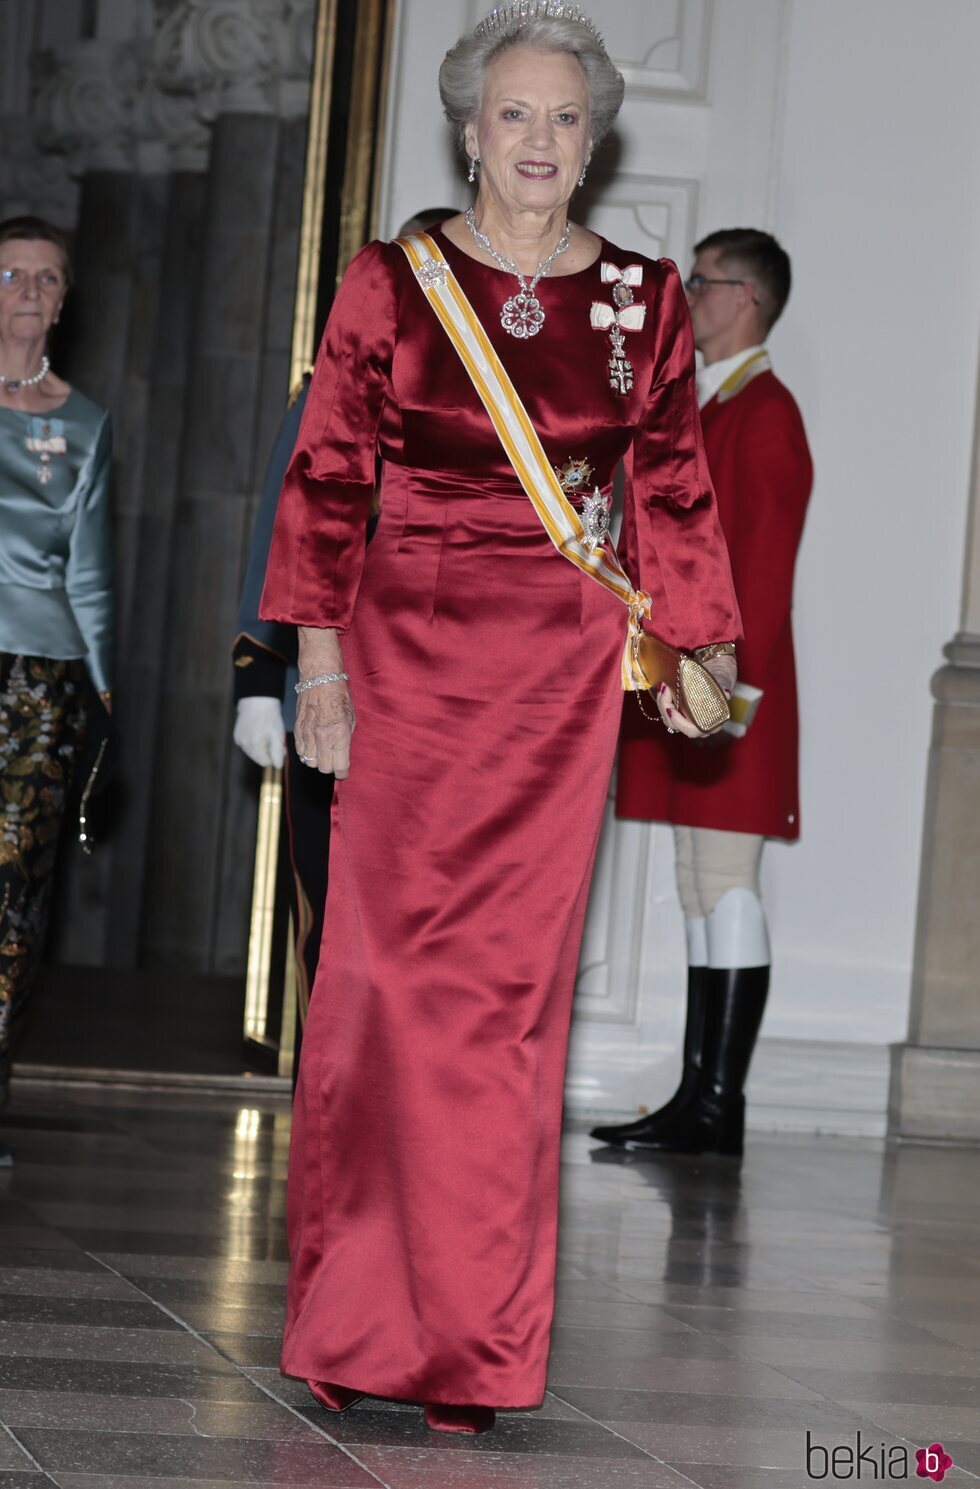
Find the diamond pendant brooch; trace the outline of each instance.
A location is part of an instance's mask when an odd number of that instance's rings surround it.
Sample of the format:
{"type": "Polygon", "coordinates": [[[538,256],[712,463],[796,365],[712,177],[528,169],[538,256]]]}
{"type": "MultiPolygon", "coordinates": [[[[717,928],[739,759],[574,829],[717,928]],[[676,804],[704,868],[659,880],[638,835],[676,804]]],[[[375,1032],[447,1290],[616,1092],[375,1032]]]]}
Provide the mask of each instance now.
{"type": "Polygon", "coordinates": [[[551,253],[539,263],[534,275],[529,281],[519,272],[513,260],[504,256],[494,248],[488,236],[477,228],[474,209],[471,205],[465,214],[465,220],[478,247],[494,259],[501,269],[517,278],[521,289],[506,301],[501,310],[501,324],[508,333],[518,339],[524,340],[537,335],[545,322],[545,312],[534,292],[539,281],[549,273],[556,258],[568,249],[570,242],[570,230],[567,224],[559,241],[551,253]]]}
{"type": "Polygon", "coordinates": [[[545,320],[544,312],[536,296],[522,290],[504,303],[501,312],[501,324],[510,334],[519,339],[525,339],[538,334],[545,320]]]}

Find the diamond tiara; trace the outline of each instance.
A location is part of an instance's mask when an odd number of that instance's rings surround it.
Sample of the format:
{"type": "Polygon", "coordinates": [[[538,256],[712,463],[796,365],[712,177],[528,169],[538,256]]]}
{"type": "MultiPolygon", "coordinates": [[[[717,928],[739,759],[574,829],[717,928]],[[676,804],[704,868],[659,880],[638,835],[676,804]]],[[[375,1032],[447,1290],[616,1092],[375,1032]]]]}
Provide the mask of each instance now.
{"type": "Polygon", "coordinates": [[[593,21],[576,6],[564,3],[560,0],[518,0],[518,3],[495,7],[486,18],[475,27],[474,35],[480,38],[515,30],[532,20],[541,19],[564,19],[580,24],[590,32],[605,51],[605,44],[593,21]]]}

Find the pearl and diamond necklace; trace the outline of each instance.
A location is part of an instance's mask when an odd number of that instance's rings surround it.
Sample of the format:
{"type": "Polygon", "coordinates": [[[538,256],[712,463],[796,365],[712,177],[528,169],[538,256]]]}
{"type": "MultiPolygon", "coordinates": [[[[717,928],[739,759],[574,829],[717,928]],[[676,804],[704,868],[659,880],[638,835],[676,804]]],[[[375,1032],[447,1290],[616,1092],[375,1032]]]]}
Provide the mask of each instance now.
{"type": "Polygon", "coordinates": [[[505,302],[501,310],[501,322],[504,329],[520,340],[537,335],[544,323],[545,313],[534,292],[539,281],[549,273],[556,258],[568,249],[570,242],[570,230],[567,224],[561,238],[552,252],[538,264],[536,271],[529,281],[521,274],[513,260],[504,256],[493,247],[488,236],[479,230],[476,224],[473,206],[465,212],[465,220],[478,247],[494,259],[501,269],[516,276],[520,286],[519,292],[505,302]]]}
{"type": "Polygon", "coordinates": [[[0,373],[0,387],[6,388],[9,393],[16,393],[22,389],[38,385],[46,376],[50,368],[50,360],[43,355],[39,371],[31,377],[12,378],[0,373]]]}

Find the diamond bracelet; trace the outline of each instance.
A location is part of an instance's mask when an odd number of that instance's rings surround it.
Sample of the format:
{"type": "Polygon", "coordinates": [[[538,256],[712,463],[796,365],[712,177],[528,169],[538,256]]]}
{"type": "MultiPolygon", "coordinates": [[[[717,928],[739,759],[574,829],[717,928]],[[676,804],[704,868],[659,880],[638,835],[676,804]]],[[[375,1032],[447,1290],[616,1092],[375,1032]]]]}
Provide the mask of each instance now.
{"type": "Polygon", "coordinates": [[[320,675],[302,682],[297,682],[294,686],[297,695],[324,684],[348,680],[348,675],[345,671],[320,675]]]}
{"type": "Polygon", "coordinates": [[[730,657],[735,658],[737,654],[735,642],[716,642],[697,649],[692,653],[696,660],[703,665],[708,661],[720,657],[730,657]]]}

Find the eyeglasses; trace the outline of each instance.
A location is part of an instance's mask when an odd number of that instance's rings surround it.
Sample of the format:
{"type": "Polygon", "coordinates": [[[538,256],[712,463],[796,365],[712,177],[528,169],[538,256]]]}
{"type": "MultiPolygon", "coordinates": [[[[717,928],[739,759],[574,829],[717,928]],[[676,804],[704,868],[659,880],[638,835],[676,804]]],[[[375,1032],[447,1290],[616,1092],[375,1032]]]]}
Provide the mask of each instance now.
{"type": "Polygon", "coordinates": [[[53,271],[41,271],[33,275],[17,268],[8,268],[0,271],[0,286],[4,289],[21,290],[33,283],[38,293],[51,293],[60,291],[63,287],[63,282],[60,276],[53,271]]]}
{"type": "Polygon", "coordinates": [[[688,293],[696,294],[706,287],[714,285],[739,285],[751,282],[741,278],[716,278],[708,277],[698,274],[692,274],[684,283],[684,287],[688,293]]]}

